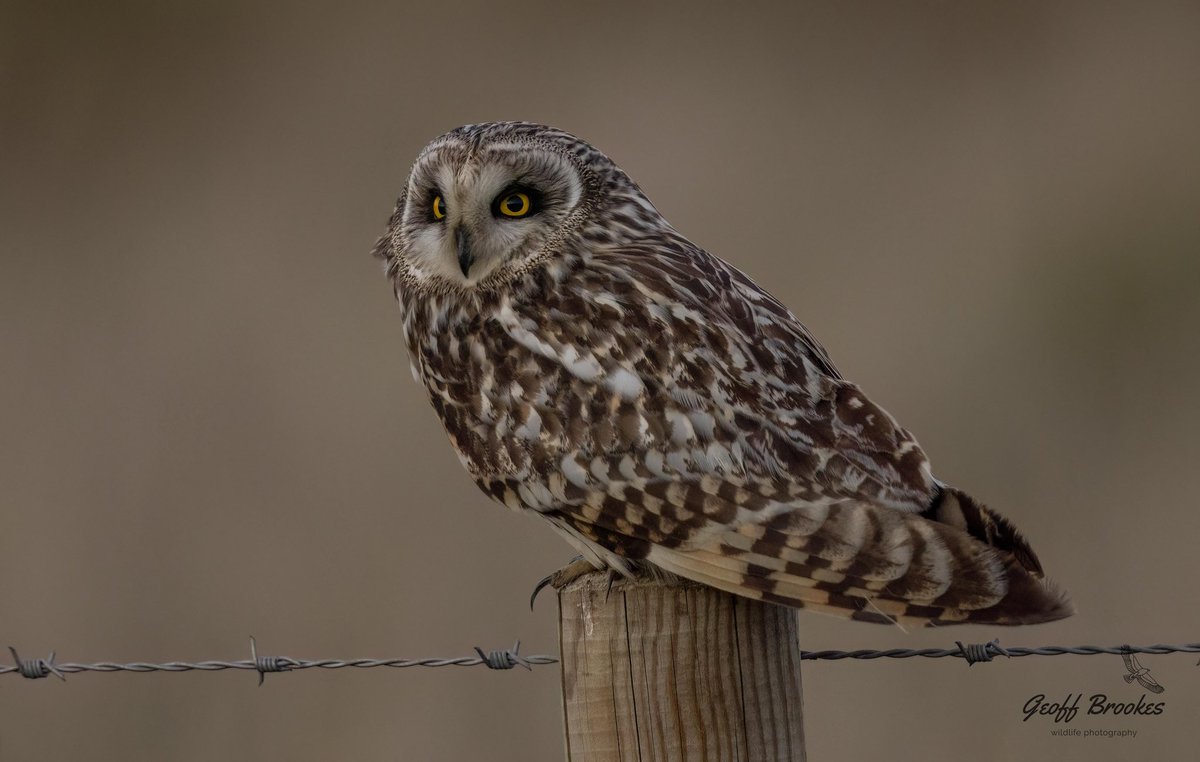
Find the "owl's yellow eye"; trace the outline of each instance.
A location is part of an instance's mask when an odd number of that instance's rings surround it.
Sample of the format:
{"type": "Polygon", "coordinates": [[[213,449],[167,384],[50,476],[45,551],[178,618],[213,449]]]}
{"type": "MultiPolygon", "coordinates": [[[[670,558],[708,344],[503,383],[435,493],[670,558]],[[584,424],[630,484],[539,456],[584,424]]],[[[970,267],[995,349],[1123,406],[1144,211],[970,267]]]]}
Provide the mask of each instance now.
{"type": "Polygon", "coordinates": [[[513,192],[502,198],[498,204],[498,208],[501,214],[505,216],[514,218],[526,216],[530,212],[532,205],[529,195],[523,192],[513,192]]]}
{"type": "Polygon", "coordinates": [[[435,219],[440,220],[446,217],[445,204],[441,196],[438,195],[434,197],[432,205],[432,212],[435,219]]]}

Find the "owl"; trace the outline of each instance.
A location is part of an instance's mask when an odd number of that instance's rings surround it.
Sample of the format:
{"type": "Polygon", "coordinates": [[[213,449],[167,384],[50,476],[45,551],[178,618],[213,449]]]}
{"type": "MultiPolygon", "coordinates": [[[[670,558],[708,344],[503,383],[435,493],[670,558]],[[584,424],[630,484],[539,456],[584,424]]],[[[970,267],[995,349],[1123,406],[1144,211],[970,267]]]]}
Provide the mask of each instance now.
{"type": "Polygon", "coordinates": [[[915,438],[839,372],[823,347],[787,308],[742,272],[689,241],[668,223],[635,183],[602,152],[567,132],[529,122],[464,125],[436,139],[420,152],[374,255],[382,259],[398,300],[411,364],[464,467],[482,491],[509,508],[547,520],[593,567],[627,575],[659,570],[753,599],[871,622],[1028,624],[1059,619],[1073,612],[1065,594],[1046,578],[1037,556],[1012,523],[971,496],[937,479],[915,438]]]}

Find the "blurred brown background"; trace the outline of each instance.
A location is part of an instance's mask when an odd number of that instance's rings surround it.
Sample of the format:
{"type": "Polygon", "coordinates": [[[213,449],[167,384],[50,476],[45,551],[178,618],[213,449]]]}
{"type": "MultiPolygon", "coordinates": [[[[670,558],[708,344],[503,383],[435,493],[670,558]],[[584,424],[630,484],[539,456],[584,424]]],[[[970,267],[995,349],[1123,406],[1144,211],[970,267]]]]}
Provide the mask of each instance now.
{"type": "MultiPolygon", "coordinates": [[[[528,612],[530,586],[572,554],[548,528],[492,505],[467,480],[407,367],[395,304],[369,248],[383,228],[413,156],[433,136],[464,122],[522,118],[555,124],[593,141],[625,167],[677,228],[766,284],[822,338],[845,372],[919,435],[942,477],[973,491],[1016,520],[1079,605],[1074,620],[1016,631],[975,628],[912,633],[806,615],[804,648],[923,647],[1002,637],[1008,645],[1199,641],[1196,470],[1200,450],[1200,5],[784,3],[727,9],[504,2],[327,4],[121,2],[0,5],[0,640],[30,657],[56,649],[62,661],[243,658],[252,633],[267,652],[309,657],[458,655],[522,638],[528,653],[556,651],[556,616],[550,595],[528,612]]],[[[558,671],[546,667],[531,673],[475,669],[339,671],[270,676],[260,690],[252,673],[76,675],[65,684],[0,677],[0,760],[561,760],[558,671]]],[[[1034,694],[1098,693],[1136,702],[1118,657],[1027,658],[969,669],[957,660],[813,663],[804,672],[812,760],[1194,759],[1200,715],[1200,669],[1191,655],[1144,659],[1166,690],[1162,717],[1078,718],[1070,728],[1138,729],[1136,739],[1055,739],[1048,721],[1021,722],[1021,705],[1034,694]]]]}

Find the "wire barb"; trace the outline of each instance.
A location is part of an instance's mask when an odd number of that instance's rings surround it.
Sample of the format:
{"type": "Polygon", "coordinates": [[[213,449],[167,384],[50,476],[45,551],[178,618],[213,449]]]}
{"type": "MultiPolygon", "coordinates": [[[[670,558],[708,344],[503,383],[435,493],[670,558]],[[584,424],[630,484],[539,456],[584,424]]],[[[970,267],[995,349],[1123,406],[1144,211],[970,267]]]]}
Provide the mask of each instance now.
{"type": "Polygon", "coordinates": [[[962,657],[966,662],[968,666],[972,666],[976,663],[983,662],[990,662],[995,654],[1010,657],[1009,652],[999,645],[999,640],[994,638],[991,642],[965,645],[960,641],[955,641],[962,657]]]}
{"type": "Polygon", "coordinates": [[[255,669],[258,673],[258,686],[263,686],[265,674],[270,673],[290,671],[295,665],[295,661],[287,657],[273,656],[258,656],[256,648],[256,642],[254,636],[250,636],[251,659],[255,669]]]}
{"type": "Polygon", "coordinates": [[[519,665],[531,672],[530,662],[519,655],[520,642],[518,639],[512,648],[507,650],[494,650],[486,653],[476,645],[475,650],[479,657],[481,663],[494,670],[507,670],[519,665]]]}
{"type": "Polygon", "coordinates": [[[26,679],[37,679],[44,678],[52,674],[65,682],[65,677],[55,664],[56,652],[51,651],[48,657],[29,660],[22,660],[13,646],[8,647],[13,658],[15,666],[14,670],[26,679]]]}

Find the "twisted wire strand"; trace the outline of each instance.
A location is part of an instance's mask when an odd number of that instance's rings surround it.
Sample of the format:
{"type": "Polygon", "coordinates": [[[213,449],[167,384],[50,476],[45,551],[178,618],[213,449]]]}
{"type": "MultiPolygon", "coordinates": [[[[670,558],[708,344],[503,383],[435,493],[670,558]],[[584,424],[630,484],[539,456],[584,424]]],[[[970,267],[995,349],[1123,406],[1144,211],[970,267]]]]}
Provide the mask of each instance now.
{"type": "MultiPolygon", "coordinates": [[[[12,647],[13,665],[0,665],[0,674],[18,674],[28,679],[38,679],[53,675],[65,680],[65,674],[128,672],[136,673],[241,670],[258,672],[260,686],[266,673],[304,670],[308,669],[444,667],[451,666],[484,666],[494,670],[507,670],[519,666],[531,671],[532,667],[558,663],[558,657],[546,655],[520,655],[520,640],[511,648],[485,652],[476,646],[476,655],[450,658],[328,659],[300,659],[283,656],[260,656],[252,637],[250,659],[233,660],[177,661],[161,663],[136,662],[56,663],[54,651],[45,659],[22,660],[12,647]]],[[[961,658],[971,665],[992,660],[994,656],[1017,657],[1032,656],[1200,653],[1200,643],[1177,645],[1157,645],[1001,647],[997,639],[986,643],[968,644],[957,642],[954,648],[801,651],[801,659],[810,661],[854,659],[871,660],[885,658],[961,658]]]]}
{"type": "Polygon", "coordinates": [[[920,657],[929,658],[957,657],[966,659],[969,664],[975,661],[990,661],[990,655],[1002,655],[1010,657],[1038,656],[1079,655],[1167,654],[1174,653],[1200,653],[1200,644],[1132,646],[1128,645],[1102,647],[1090,645],[1068,646],[1012,647],[1001,649],[1003,653],[997,654],[998,639],[988,643],[944,649],[927,648],[921,649],[856,650],[850,651],[828,650],[802,652],[801,660],[820,660],[906,658],[920,657]],[[988,658],[971,658],[978,654],[983,654],[986,647],[988,658]]]}

